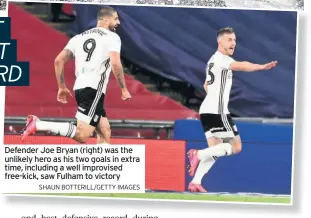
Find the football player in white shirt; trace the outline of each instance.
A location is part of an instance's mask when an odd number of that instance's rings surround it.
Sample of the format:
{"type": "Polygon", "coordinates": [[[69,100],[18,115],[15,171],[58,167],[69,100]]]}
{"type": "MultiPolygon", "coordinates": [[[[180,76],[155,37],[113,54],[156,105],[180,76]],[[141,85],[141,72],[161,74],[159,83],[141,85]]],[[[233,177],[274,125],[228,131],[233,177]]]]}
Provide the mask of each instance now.
{"type": "Polygon", "coordinates": [[[192,149],[188,151],[189,165],[188,167],[190,176],[194,176],[187,189],[192,192],[206,192],[206,190],[202,187],[201,182],[202,179],[208,172],[219,157],[233,155],[242,151],[242,143],[237,128],[232,120],[228,107],[229,99],[232,83],[232,71],[240,71],[249,72],[265,70],[269,70],[277,65],[276,61],[261,65],[244,61],[239,63],[229,56],[233,55],[236,45],[236,37],[233,28],[227,27],[219,30],[217,34],[218,49],[208,62],[206,70],[206,79],[204,84],[204,88],[206,92],[206,97],[202,103],[199,111],[200,115],[200,120],[204,130],[208,145],[208,148],[200,150],[192,149]]]}
{"type": "Polygon", "coordinates": [[[55,69],[59,90],[58,89],[57,100],[66,105],[68,95],[72,96],[65,83],[64,76],[64,67],[67,62],[74,58],[75,60],[75,71],[76,79],[74,87],[75,97],[78,107],[76,115],[77,121],[77,126],[71,123],[59,122],[46,122],[33,115],[27,117],[26,129],[23,134],[22,141],[28,136],[38,131],[49,131],[58,135],[71,138],[80,143],[85,143],[95,130],[97,133],[97,143],[110,143],[110,137],[111,131],[104,107],[104,99],[111,70],[115,76],[121,88],[121,98],[124,100],[130,100],[131,96],[127,89],[124,77],[123,69],[120,58],[121,42],[120,38],[115,32],[116,28],[120,23],[117,12],[112,7],[103,7],[98,11],[97,18],[97,27],[93,28],[75,36],[69,41],[67,45],[55,59],[55,69]]]}

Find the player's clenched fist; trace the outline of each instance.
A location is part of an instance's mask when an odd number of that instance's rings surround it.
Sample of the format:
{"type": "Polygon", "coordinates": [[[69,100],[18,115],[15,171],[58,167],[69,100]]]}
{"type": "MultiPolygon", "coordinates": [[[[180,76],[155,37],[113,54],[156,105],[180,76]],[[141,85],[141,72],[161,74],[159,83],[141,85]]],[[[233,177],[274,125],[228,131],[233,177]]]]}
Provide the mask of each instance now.
{"type": "Polygon", "coordinates": [[[67,103],[67,95],[70,95],[72,98],[72,95],[70,91],[66,88],[59,88],[57,96],[57,101],[58,101],[65,104],[67,103]]]}
{"type": "Polygon", "coordinates": [[[122,93],[121,96],[122,100],[126,101],[131,99],[131,96],[127,89],[122,89],[122,93]]]}

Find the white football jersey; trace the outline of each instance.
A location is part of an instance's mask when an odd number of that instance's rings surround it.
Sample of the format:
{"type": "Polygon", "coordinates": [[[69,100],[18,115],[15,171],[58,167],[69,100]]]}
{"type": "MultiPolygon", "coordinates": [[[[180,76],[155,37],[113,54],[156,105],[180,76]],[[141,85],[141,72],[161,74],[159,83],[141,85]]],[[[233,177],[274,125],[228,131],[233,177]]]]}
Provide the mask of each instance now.
{"type": "Polygon", "coordinates": [[[65,48],[70,50],[73,54],[75,58],[75,73],[76,79],[73,90],[75,90],[87,87],[90,87],[99,91],[106,94],[106,91],[111,71],[111,67],[109,55],[110,51],[120,52],[121,48],[121,41],[119,36],[115,33],[107,29],[103,28],[96,27],[86,31],[71,38],[65,48]]]}
{"type": "Polygon", "coordinates": [[[229,114],[228,106],[231,88],[232,86],[232,79],[233,75],[231,70],[229,70],[231,63],[235,61],[234,59],[229,56],[225,55],[218,51],[210,58],[207,64],[206,71],[206,80],[208,92],[200,107],[199,112],[201,114],[205,113],[214,114],[229,114]]]}

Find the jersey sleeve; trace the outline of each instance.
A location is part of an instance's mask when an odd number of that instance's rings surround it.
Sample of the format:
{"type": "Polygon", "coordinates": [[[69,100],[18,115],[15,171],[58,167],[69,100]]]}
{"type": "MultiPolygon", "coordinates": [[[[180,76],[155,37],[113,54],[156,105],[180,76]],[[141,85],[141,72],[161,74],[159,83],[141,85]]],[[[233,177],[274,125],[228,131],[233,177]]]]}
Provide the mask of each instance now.
{"type": "Polygon", "coordinates": [[[113,34],[111,38],[111,41],[109,45],[109,51],[118,52],[120,53],[121,51],[121,41],[120,37],[116,34],[113,34]]]}
{"type": "Polygon", "coordinates": [[[230,65],[234,62],[236,61],[232,58],[228,56],[227,56],[223,58],[222,65],[221,67],[225,69],[228,69],[229,71],[230,65]]]}
{"type": "Polygon", "coordinates": [[[74,38],[71,38],[67,44],[64,49],[70,50],[74,55],[75,53],[75,47],[74,38]]]}

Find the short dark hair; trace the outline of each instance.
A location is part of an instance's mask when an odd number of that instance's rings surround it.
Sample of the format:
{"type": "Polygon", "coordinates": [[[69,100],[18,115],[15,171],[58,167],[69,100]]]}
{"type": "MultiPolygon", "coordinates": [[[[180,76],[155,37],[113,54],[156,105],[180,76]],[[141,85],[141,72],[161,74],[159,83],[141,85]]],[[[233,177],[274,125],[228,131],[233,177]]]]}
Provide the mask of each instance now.
{"type": "Polygon", "coordinates": [[[217,33],[217,38],[225,34],[231,34],[235,33],[233,28],[231,27],[224,27],[226,28],[221,28],[217,33]]]}
{"type": "Polygon", "coordinates": [[[113,16],[113,13],[117,11],[113,8],[109,6],[105,6],[103,7],[102,8],[98,10],[97,17],[98,20],[100,20],[104,18],[105,17],[110,16],[108,17],[113,16]]]}

